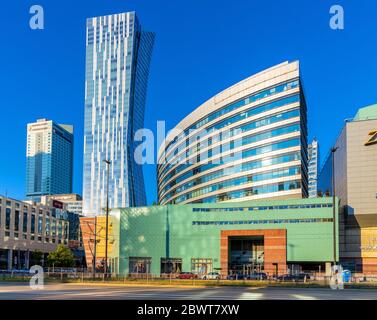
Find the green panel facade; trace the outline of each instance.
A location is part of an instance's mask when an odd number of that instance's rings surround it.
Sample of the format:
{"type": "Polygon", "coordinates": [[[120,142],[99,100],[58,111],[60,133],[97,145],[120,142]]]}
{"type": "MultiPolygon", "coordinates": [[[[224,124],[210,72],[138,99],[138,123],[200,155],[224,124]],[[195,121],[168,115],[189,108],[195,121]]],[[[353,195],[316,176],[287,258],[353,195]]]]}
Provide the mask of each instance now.
{"type": "Polygon", "coordinates": [[[333,261],[333,211],[331,198],[316,198],[310,199],[262,201],[255,201],[231,203],[156,206],[113,210],[113,216],[120,219],[119,230],[119,236],[114,237],[119,240],[119,272],[124,273],[129,273],[129,257],[151,258],[151,273],[160,274],[160,264],[161,258],[182,258],[182,271],[191,271],[191,259],[212,259],[214,269],[220,268],[220,230],[244,230],[287,229],[287,263],[308,262],[319,263],[333,261]]]}

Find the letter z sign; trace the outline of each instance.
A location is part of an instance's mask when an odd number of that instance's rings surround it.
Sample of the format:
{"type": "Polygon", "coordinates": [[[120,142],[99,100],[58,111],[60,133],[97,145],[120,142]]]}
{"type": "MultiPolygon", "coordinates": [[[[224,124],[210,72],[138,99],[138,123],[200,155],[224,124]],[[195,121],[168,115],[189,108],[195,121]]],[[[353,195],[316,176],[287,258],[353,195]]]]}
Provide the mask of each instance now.
{"type": "Polygon", "coordinates": [[[377,144],[377,130],[375,131],[373,131],[369,133],[369,139],[365,144],[365,146],[374,145],[372,144],[377,144]]]}

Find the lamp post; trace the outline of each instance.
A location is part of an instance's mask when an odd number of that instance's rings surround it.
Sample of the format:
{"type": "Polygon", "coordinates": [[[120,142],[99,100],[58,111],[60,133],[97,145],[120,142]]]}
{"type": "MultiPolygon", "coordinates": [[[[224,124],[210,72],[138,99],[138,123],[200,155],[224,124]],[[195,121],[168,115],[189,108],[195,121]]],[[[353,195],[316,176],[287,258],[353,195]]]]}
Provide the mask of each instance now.
{"type": "Polygon", "coordinates": [[[106,190],[107,188],[106,203],[106,227],[105,232],[106,236],[105,237],[105,253],[104,270],[104,274],[105,278],[107,278],[108,266],[108,226],[109,206],[109,166],[111,162],[108,160],[104,160],[107,166],[107,185],[106,190]]]}
{"type": "Polygon", "coordinates": [[[333,208],[333,255],[334,259],[333,264],[335,266],[337,261],[336,248],[336,220],[335,191],[335,153],[338,149],[338,147],[333,147],[331,148],[332,158],[332,188],[333,208]]]}
{"type": "Polygon", "coordinates": [[[93,279],[95,279],[96,269],[96,254],[97,236],[97,217],[95,217],[94,220],[95,220],[94,227],[94,241],[93,258],[93,269],[92,271],[93,279]]]}

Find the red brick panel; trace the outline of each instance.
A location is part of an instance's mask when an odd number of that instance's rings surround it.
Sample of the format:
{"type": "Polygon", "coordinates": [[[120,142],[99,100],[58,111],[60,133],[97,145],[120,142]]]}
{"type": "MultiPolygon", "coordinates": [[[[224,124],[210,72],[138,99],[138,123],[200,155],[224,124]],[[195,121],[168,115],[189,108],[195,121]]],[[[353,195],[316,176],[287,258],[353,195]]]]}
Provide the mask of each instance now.
{"type": "Polygon", "coordinates": [[[287,245],[286,229],[272,229],[270,230],[222,230],[220,238],[220,263],[223,276],[228,274],[228,261],[229,251],[228,247],[229,241],[229,237],[252,236],[264,236],[264,271],[270,275],[286,273],[287,245]]]}

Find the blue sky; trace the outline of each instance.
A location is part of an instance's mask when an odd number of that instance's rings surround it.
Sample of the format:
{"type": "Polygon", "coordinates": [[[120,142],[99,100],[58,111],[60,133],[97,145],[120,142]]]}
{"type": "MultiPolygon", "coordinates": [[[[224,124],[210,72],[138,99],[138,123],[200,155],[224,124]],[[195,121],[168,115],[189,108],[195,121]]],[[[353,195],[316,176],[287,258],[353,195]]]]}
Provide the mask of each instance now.
{"type": "MultiPolygon", "coordinates": [[[[82,162],[85,60],[85,19],[88,17],[136,10],[144,29],[156,32],[156,41],[151,68],[145,124],[146,128],[156,130],[156,120],[165,120],[169,129],[207,99],[229,86],[257,72],[286,60],[300,60],[308,108],[309,138],[318,137],[323,158],[339,133],[345,118],[353,117],[359,107],[377,103],[377,22],[375,18],[377,2],[373,0],[326,1],[276,0],[235,0],[229,1],[211,0],[75,0],[12,0],[2,5],[0,24],[2,34],[0,90],[1,95],[0,137],[0,193],[19,199],[24,199],[26,139],[26,124],[44,116],[59,123],[73,124],[75,128],[75,155],[74,192],[82,193],[82,162]],[[343,5],[345,13],[345,30],[334,31],[329,26],[329,8],[335,4],[343,5]],[[29,26],[29,8],[35,4],[43,5],[45,12],[45,30],[31,30],[29,26]]],[[[144,168],[147,189],[148,203],[152,203],[156,198],[155,166],[149,165],[144,168]]]]}

